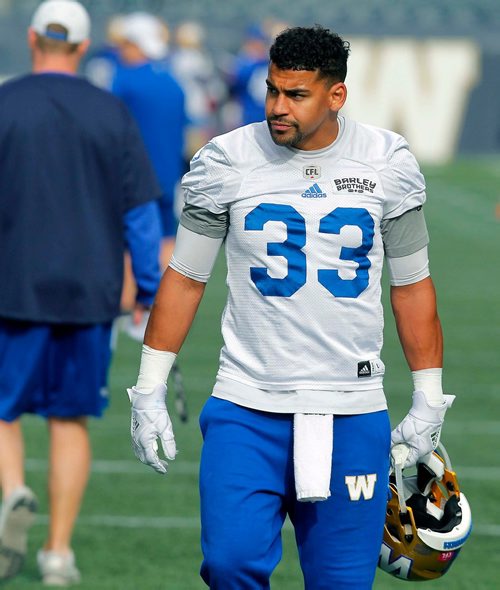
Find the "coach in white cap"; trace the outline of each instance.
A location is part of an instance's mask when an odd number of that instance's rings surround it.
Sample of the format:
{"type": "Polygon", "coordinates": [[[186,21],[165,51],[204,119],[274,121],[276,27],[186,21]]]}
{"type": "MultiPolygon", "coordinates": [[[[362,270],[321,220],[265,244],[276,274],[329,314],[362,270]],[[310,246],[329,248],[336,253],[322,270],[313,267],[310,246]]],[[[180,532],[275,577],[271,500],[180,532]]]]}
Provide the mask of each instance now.
{"type": "Polygon", "coordinates": [[[77,2],[72,0],[49,0],[42,3],[35,12],[32,19],[31,28],[40,35],[58,40],[62,40],[72,44],[79,44],[89,39],[90,33],[90,18],[85,8],[77,2]],[[66,30],[57,30],[62,28],[66,30]]]}
{"type": "Polygon", "coordinates": [[[0,87],[0,275],[3,279],[0,295],[0,475],[3,499],[0,514],[0,582],[19,573],[27,551],[27,532],[33,521],[37,503],[34,492],[25,485],[23,442],[20,421],[23,414],[32,413],[47,419],[50,436],[49,500],[50,518],[47,539],[38,553],[38,564],[44,585],[68,586],[81,580],[71,546],[73,530],[87,482],[90,465],[90,447],[87,426],[87,416],[101,416],[107,404],[106,376],[110,358],[111,323],[118,314],[123,275],[123,244],[128,243],[136,273],[137,293],[133,318],[139,323],[145,309],[151,304],[159,282],[159,245],[161,236],[155,200],[161,193],[135,123],[122,101],[76,75],[80,61],[89,46],[90,18],[83,5],[71,0],[50,0],[38,6],[27,33],[32,57],[32,73],[8,82],[0,87]],[[147,236],[135,230],[139,224],[148,228],[147,236]]]}

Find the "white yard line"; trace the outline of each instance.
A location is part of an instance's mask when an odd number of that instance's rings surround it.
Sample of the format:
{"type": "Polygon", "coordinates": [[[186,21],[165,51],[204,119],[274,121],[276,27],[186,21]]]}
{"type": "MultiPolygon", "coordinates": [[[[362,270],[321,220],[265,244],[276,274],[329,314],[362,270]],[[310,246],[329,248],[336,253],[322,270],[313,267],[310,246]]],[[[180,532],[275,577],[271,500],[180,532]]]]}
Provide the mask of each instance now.
{"type": "MultiPolygon", "coordinates": [[[[198,516],[184,517],[180,516],[170,517],[117,516],[111,515],[81,515],[78,520],[79,526],[111,527],[135,529],[145,528],[160,529],[185,529],[198,530],[200,526],[198,516]]],[[[133,460],[95,460],[92,464],[92,472],[96,474],[112,474],[139,475],[148,472],[148,468],[133,460]]],[[[500,481],[500,467],[494,466],[485,467],[469,466],[454,466],[457,472],[462,480],[500,481]]],[[[198,462],[176,461],[171,466],[172,474],[191,475],[198,475],[198,462]]],[[[473,534],[489,537],[500,537],[500,524],[474,524],[473,534]]],[[[30,472],[44,472],[47,468],[47,461],[42,459],[26,459],[26,470],[30,472]]],[[[48,515],[40,514],[37,518],[37,524],[45,526],[48,522],[48,515]]],[[[285,524],[285,529],[292,529],[288,519],[285,524]]]]}
{"type": "MultiPolygon", "coordinates": [[[[78,518],[77,526],[104,527],[110,527],[134,529],[142,529],[146,528],[159,529],[174,529],[199,530],[200,526],[200,522],[198,517],[154,517],[99,515],[83,515],[78,518]]],[[[491,537],[500,537],[500,524],[474,524],[472,535],[491,537]]],[[[36,520],[36,525],[46,525],[48,522],[48,515],[40,514],[36,520]]],[[[286,519],[284,529],[289,531],[292,530],[292,524],[286,519]]]]}
{"type": "MultiPolygon", "coordinates": [[[[113,474],[136,475],[147,474],[152,473],[151,468],[142,464],[137,460],[94,460],[92,463],[92,473],[101,474],[113,474]]],[[[197,475],[199,465],[197,462],[179,461],[169,463],[171,471],[175,466],[175,473],[185,475],[197,475]]],[[[34,472],[46,472],[48,464],[45,459],[26,459],[25,465],[27,471],[34,472]]]]}
{"type": "MultiPolygon", "coordinates": [[[[500,421],[496,420],[455,420],[447,417],[444,425],[443,436],[454,435],[500,436],[500,421]]],[[[130,414],[111,414],[100,420],[90,421],[90,428],[91,436],[94,432],[102,435],[108,431],[113,434],[118,430],[124,433],[128,433],[130,422],[130,414]]],[[[46,422],[32,417],[27,417],[26,422],[26,428],[33,429],[41,429],[46,430],[46,422]]],[[[187,424],[180,424],[176,428],[194,430],[199,434],[201,442],[197,417],[193,416],[187,424]]],[[[490,391],[485,390],[481,393],[491,394],[498,397],[498,387],[492,387],[490,391]]]]}
{"type": "MultiPolygon", "coordinates": [[[[144,528],[167,529],[177,528],[184,529],[191,529],[195,530],[200,528],[200,524],[199,517],[152,517],[130,516],[96,515],[83,515],[78,518],[77,526],[104,527],[112,527],[137,529],[144,528]]],[[[39,525],[47,525],[49,520],[48,515],[44,514],[38,514],[35,523],[39,525]]]]}
{"type": "MultiPolygon", "coordinates": [[[[454,435],[500,436],[500,421],[496,420],[468,420],[458,421],[447,418],[444,425],[443,432],[443,436],[454,435]]],[[[91,423],[91,434],[93,429],[97,430],[101,433],[107,430],[114,432],[118,430],[125,432],[129,429],[130,415],[118,415],[113,415],[107,416],[101,421],[91,423]]],[[[182,429],[189,428],[199,431],[197,420],[193,417],[187,425],[178,425],[177,428],[182,429]]],[[[41,420],[36,423],[44,427],[46,426],[41,420]]],[[[498,397],[498,391],[491,392],[498,397]]]]}
{"type": "MultiPolygon", "coordinates": [[[[95,460],[92,464],[92,473],[99,474],[112,474],[135,475],[146,474],[150,472],[150,468],[134,460],[95,460]]],[[[456,471],[460,479],[468,479],[494,481],[500,481],[500,466],[487,466],[483,467],[473,466],[454,466],[453,467],[456,471]]],[[[170,463],[170,469],[172,474],[193,475],[197,475],[199,467],[198,462],[183,461],[178,460],[170,463]]],[[[43,472],[47,470],[47,461],[43,459],[26,459],[26,470],[32,472],[43,472]]]]}

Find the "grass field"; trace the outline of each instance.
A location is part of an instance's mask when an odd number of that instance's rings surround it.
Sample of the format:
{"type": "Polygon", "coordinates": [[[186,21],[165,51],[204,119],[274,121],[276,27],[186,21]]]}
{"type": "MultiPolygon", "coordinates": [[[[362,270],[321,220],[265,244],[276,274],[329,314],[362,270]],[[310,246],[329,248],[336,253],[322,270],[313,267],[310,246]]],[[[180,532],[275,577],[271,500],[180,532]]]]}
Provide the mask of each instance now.
{"type": "MultiPolygon", "coordinates": [[[[499,587],[500,549],[500,390],[499,383],[500,220],[495,218],[495,208],[500,199],[500,167],[497,159],[465,159],[444,168],[426,168],[429,200],[426,211],[431,238],[431,269],[438,291],[440,311],[445,335],[445,390],[458,396],[447,417],[442,435],[472,508],[475,530],[458,560],[444,579],[427,583],[426,588],[462,590],[491,590],[499,587]]],[[[166,478],[135,461],[130,448],[128,402],[124,388],[135,383],[140,345],[121,335],[111,373],[112,404],[105,418],[91,424],[95,464],[74,539],[74,547],[85,579],[79,588],[97,590],[197,590],[205,587],[197,576],[200,562],[197,486],[197,467],[201,440],[196,418],[213,384],[220,345],[219,320],[224,298],[224,266],[221,260],[208,286],[200,311],[180,358],[189,395],[190,421],[183,425],[174,417],[179,455],[166,478]]],[[[29,417],[24,422],[27,441],[27,480],[39,496],[41,506],[38,524],[31,530],[29,559],[23,572],[5,587],[22,590],[39,588],[34,554],[44,538],[47,516],[45,474],[47,450],[45,424],[29,417]]],[[[387,309],[384,359],[387,369],[385,385],[393,424],[401,419],[410,405],[411,381],[397,341],[391,313],[387,309]]],[[[290,527],[284,528],[284,556],[272,579],[272,590],[298,590],[303,587],[290,527]]],[[[394,579],[380,571],[373,587],[377,590],[417,587],[394,579]]]]}

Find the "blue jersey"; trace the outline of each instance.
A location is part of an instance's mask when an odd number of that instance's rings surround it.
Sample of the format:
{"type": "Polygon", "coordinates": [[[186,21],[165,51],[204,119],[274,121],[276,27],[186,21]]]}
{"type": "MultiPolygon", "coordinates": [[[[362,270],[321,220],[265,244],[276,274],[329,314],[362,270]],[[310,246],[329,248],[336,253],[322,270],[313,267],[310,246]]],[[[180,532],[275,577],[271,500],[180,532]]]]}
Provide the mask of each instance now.
{"type": "Polygon", "coordinates": [[[84,324],[108,322],[119,313],[125,239],[124,216],[126,212],[158,197],[160,192],[137,127],[125,106],[113,96],[80,78],[59,74],[31,74],[3,85],[0,89],[0,259],[0,317],[34,322],[84,324]]]}
{"type": "Polygon", "coordinates": [[[266,79],[268,72],[269,61],[267,57],[262,59],[255,59],[248,57],[240,57],[237,62],[233,87],[233,92],[235,96],[240,104],[242,111],[242,125],[263,121],[265,116],[266,79]]]}
{"type": "Polygon", "coordinates": [[[187,121],[184,94],[180,86],[171,74],[167,62],[150,62],[137,66],[118,66],[112,88],[113,93],[124,101],[137,122],[165,197],[168,201],[173,201],[175,186],[182,176],[184,164],[184,131],[187,121]]]}
{"type": "Polygon", "coordinates": [[[91,53],[86,60],[83,68],[85,76],[94,84],[99,87],[107,90],[111,89],[112,84],[115,74],[117,68],[121,62],[118,49],[112,45],[106,44],[91,53]]]}

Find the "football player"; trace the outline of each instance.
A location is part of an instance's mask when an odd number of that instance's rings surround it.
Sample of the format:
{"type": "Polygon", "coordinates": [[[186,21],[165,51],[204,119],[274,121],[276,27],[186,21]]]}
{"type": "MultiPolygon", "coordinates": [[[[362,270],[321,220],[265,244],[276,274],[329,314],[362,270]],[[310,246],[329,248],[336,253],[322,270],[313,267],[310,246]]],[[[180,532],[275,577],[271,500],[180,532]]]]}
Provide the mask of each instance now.
{"type": "Polygon", "coordinates": [[[401,344],[414,379],[414,403],[408,415],[393,433],[393,442],[406,444],[405,467],[435,448],[445,413],[451,401],[442,391],[442,336],[428,260],[428,237],[423,210],[426,195],[424,179],[405,139],[393,132],[354,122],[339,114],[347,98],[346,77],[349,44],[327,28],[291,28],[278,35],[271,49],[267,80],[266,121],[247,125],[212,140],[195,155],[183,183],[185,202],[173,257],[162,280],[146,332],[138,382],[129,392],[132,405],[132,437],[137,458],[164,474],[168,464],[157,455],[158,437],[168,460],[175,458],[176,448],[165,400],[167,376],[191,325],[221,244],[226,243],[228,299],[221,323],[224,341],[215,385],[199,419],[204,439],[200,476],[203,563],[200,575],[211,589],[268,589],[270,576],[281,557],[281,530],[287,513],[293,523],[306,589],[369,589],[374,578],[384,526],[387,499],[391,431],[383,388],[381,277],[384,257],[389,268],[392,302],[401,344]]]}

